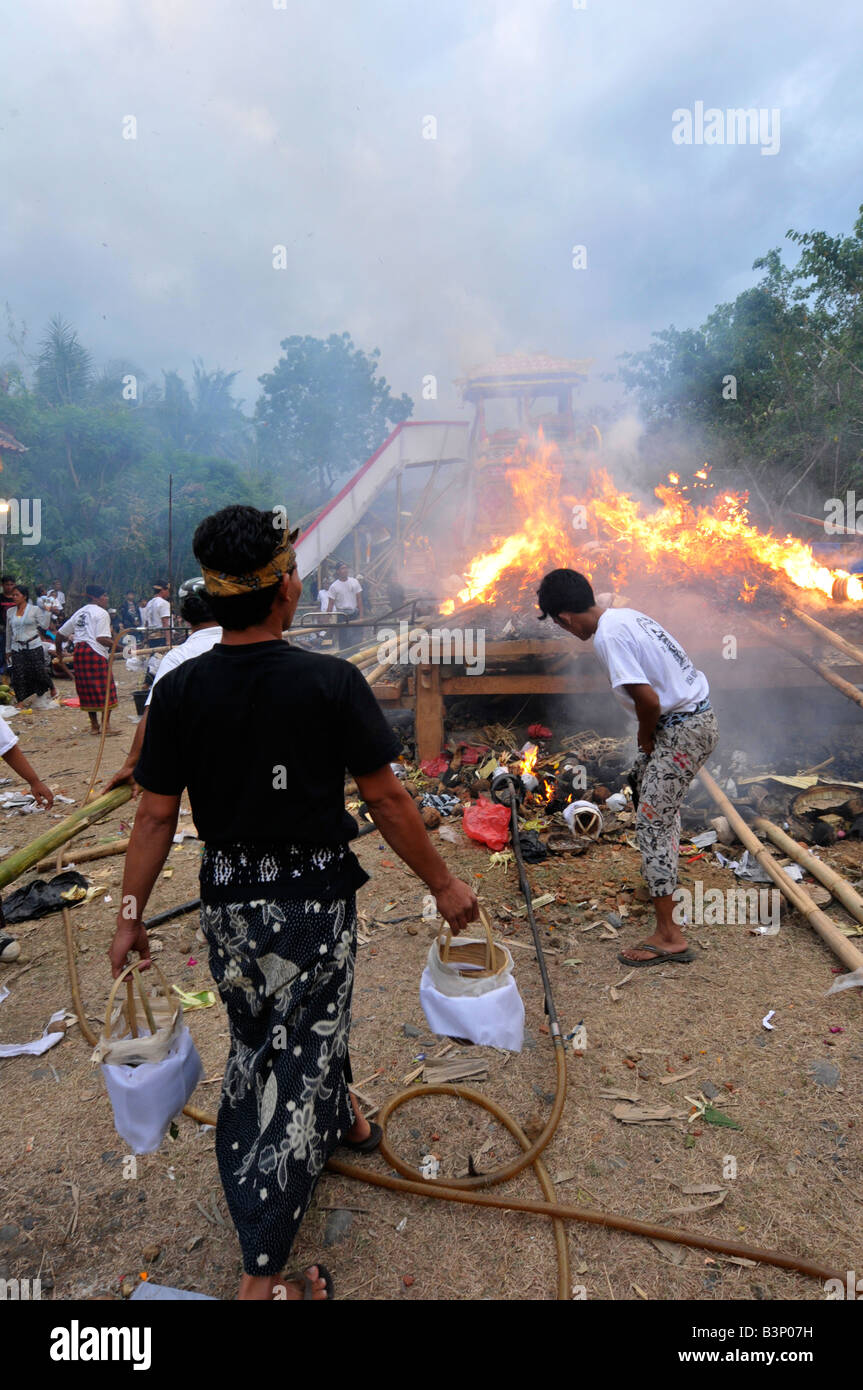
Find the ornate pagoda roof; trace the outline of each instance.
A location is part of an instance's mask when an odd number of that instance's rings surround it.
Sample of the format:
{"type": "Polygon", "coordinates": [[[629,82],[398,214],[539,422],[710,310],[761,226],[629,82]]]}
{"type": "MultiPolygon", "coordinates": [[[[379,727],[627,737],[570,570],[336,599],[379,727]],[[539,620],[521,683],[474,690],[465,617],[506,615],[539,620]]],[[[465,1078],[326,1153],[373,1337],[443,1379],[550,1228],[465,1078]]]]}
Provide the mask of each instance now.
{"type": "Polygon", "coordinates": [[[464,398],[470,400],[489,395],[503,395],[525,388],[536,388],[578,384],[586,379],[592,359],[556,359],[544,353],[502,355],[487,363],[470,368],[458,382],[464,398]]]}

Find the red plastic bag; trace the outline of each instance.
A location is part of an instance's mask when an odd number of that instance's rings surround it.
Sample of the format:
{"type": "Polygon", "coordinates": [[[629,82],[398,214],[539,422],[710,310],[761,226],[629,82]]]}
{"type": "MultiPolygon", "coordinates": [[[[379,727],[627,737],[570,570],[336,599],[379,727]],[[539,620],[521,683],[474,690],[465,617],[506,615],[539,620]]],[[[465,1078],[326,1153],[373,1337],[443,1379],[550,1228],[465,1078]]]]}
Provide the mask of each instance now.
{"type": "Polygon", "coordinates": [[[449,769],[449,760],[441,754],[437,758],[423,760],[420,765],[423,774],[429,777],[439,777],[449,769]]]}
{"type": "Polygon", "coordinates": [[[552,730],[541,724],[533,724],[528,727],[527,733],[529,738],[539,740],[545,740],[552,737],[552,730]]]}
{"type": "Polygon", "coordinates": [[[483,796],[466,806],[463,815],[463,827],[467,835],[472,839],[486,845],[491,851],[501,851],[506,845],[509,838],[510,808],[492,802],[488,797],[483,796]]]}

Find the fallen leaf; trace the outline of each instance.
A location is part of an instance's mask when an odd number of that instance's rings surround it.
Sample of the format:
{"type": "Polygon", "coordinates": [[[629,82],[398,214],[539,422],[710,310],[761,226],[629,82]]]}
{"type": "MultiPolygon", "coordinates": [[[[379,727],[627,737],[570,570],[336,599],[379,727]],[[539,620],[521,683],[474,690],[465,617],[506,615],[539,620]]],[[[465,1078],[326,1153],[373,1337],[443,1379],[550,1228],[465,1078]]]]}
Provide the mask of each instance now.
{"type": "Polygon", "coordinates": [[[649,1301],[649,1297],[645,1291],[636,1284],[634,1282],[631,1286],[633,1290],[637,1293],[639,1297],[646,1301],[649,1301]]]}
{"type": "Polygon", "coordinates": [[[708,1123],[713,1125],[731,1128],[739,1130],[743,1127],[736,1121],[730,1117],[712,1107],[708,1106],[704,1110],[701,1118],[708,1123]]]}
{"type": "Polygon", "coordinates": [[[685,1195],[715,1195],[725,1191],[720,1185],[710,1184],[699,1184],[687,1184],[680,1187],[681,1192],[685,1195]]]}
{"type": "Polygon", "coordinates": [[[680,1245],[664,1241],[657,1238],[650,1238],[650,1243],[653,1244],[662,1257],[671,1263],[678,1266],[684,1263],[686,1259],[686,1248],[680,1245]]]}

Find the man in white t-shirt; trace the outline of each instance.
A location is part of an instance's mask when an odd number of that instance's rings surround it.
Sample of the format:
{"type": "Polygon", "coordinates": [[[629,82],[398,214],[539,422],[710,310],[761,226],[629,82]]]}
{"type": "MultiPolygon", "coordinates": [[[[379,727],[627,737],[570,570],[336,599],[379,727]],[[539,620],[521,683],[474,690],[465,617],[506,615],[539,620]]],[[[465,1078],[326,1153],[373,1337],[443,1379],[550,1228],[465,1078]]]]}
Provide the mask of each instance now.
{"type": "MultiPolygon", "coordinates": [[[[201,587],[191,590],[180,602],[180,615],[190,628],[190,634],[185,641],[174,647],[163,656],[152,682],[153,688],[168,672],[206,652],[222,640],[222,629],[214,618],[201,582],[201,587]]],[[[146,702],[144,714],[138,723],[133,741],[123,766],[111,778],[104,787],[105,792],[123,783],[133,783],[133,775],[143,744],[152,692],[152,687],[146,702]]]]}
{"type": "Polygon", "coordinates": [[[537,595],[542,618],[551,617],[556,624],[583,642],[594,638],[594,651],[609,678],[616,697],[638,721],[638,756],[630,778],[637,805],[636,827],[644,874],[656,913],[657,928],[653,935],[617,956],[624,965],[643,967],[666,962],[689,962],[696,956],[685,940],[676,917],[674,896],[677,883],[681,804],[696,773],[716,746],[719,729],[710,703],[707,677],[695,668],[679,643],[653,619],[633,609],[600,609],[586,577],[570,569],[557,569],[544,576],[537,595]]]}
{"type": "Polygon", "coordinates": [[[158,582],[153,585],[154,594],[143,610],[143,617],[144,625],[148,630],[148,645],[153,646],[163,646],[165,641],[165,630],[170,626],[171,614],[170,602],[168,598],[169,586],[163,582],[158,582]]]}
{"type": "MultiPolygon", "coordinates": [[[[339,613],[345,623],[355,618],[363,618],[362,586],[357,579],[349,575],[349,568],[346,562],[342,562],[337,566],[335,578],[329,585],[329,606],[327,611],[339,613]]],[[[339,632],[339,648],[351,647],[356,640],[356,634],[342,627],[339,632]]]]}

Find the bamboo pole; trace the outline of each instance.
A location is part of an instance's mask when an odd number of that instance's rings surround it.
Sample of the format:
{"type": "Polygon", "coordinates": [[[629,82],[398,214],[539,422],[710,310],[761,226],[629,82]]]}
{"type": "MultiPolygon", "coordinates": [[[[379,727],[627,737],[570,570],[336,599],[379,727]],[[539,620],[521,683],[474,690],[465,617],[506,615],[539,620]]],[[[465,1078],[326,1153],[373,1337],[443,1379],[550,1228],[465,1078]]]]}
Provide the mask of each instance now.
{"type": "Polygon", "coordinates": [[[831,645],[858,663],[863,664],[863,649],[849,642],[844,638],[813,618],[802,610],[792,607],[788,611],[809,629],[831,645]]]}
{"type": "Polygon", "coordinates": [[[57,825],[34,840],[28,845],[10,855],[0,863],[0,888],[5,887],[42,859],[50,852],[56,850],[87,826],[118,808],[131,798],[132,790],[128,785],[123,785],[108,792],[76,810],[57,825]]]}
{"type": "Polygon", "coordinates": [[[762,817],[753,821],[753,828],[764,832],[772,842],[827,888],[833,896],[850,914],[863,924],[863,898],[843,876],[799,845],[794,839],[768,819],[762,817]]]}
{"type": "MultiPolygon", "coordinates": [[[[61,867],[71,863],[77,864],[92,861],[101,858],[125,853],[129,844],[129,836],[78,851],[71,850],[63,853],[61,857],[61,867]]],[[[39,872],[57,868],[56,856],[50,855],[38,862],[35,867],[39,872]]]]}
{"type": "Polygon", "coordinates": [[[750,619],[751,627],[769,641],[783,648],[822,677],[825,681],[858,706],[863,707],[863,693],[855,686],[835,673],[825,665],[794,644],[778,634],[772,629],[750,619]]]}
{"type": "Polygon", "coordinates": [[[817,907],[803,889],[782,871],[769,851],[746,824],[706,769],[701,768],[698,777],[729,822],[738,838],[764,869],[782,894],[803,916],[849,970],[863,969],[863,955],[838,929],[833,921],[817,907]]]}

